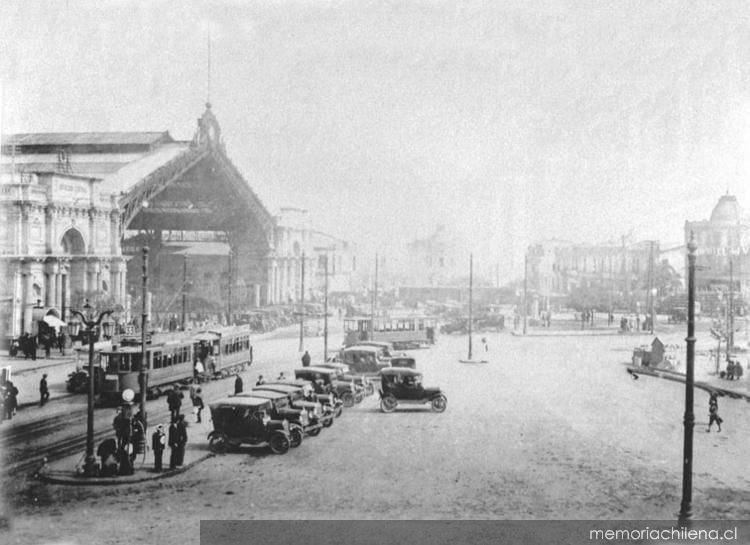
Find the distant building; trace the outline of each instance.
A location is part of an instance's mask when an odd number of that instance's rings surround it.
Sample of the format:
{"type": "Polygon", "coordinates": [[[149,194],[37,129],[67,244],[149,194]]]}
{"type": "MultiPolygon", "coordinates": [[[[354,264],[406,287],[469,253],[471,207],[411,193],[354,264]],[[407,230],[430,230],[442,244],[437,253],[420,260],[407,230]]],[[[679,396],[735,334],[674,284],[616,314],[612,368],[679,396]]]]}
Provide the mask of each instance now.
{"type": "Polygon", "coordinates": [[[527,250],[527,284],[540,310],[552,308],[565,304],[567,297],[577,288],[596,289],[606,294],[606,307],[617,303],[630,305],[647,299],[642,293],[648,289],[648,275],[655,270],[659,261],[660,249],[658,242],[646,241],[629,244],[624,236],[620,243],[580,244],[554,239],[532,244],[527,250]]]}
{"type": "Polygon", "coordinates": [[[454,285],[459,278],[467,278],[469,274],[468,265],[468,254],[465,242],[452,232],[446,229],[444,225],[439,225],[433,233],[425,238],[415,240],[406,244],[406,258],[400,266],[402,277],[402,284],[409,286],[445,286],[454,285]]]}
{"type": "Polygon", "coordinates": [[[711,294],[721,299],[720,293],[728,291],[731,277],[735,293],[741,292],[747,296],[750,289],[750,218],[745,216],[735,196],[727,194],[720,197],[708,220],[692,221],[685,221],[685,244],[693,237],[698,247],[696,260],[697,270],[695,284],[705,310],[710,310],[712,306],[711,294]]]}

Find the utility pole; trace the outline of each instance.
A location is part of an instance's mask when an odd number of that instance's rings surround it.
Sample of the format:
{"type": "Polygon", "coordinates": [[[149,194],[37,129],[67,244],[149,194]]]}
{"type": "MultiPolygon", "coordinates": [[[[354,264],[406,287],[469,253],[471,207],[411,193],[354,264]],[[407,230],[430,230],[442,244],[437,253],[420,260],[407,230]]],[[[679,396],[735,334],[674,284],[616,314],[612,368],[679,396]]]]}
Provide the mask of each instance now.
{"type": "Polygon", "coordinates": [[[141,363],[139,375],[140,397],[139,405],[142,424],[145,432],[147,428],[146,399],[147,395],[147,380],[148,382],[147,367],[146,332],[147,327],[148,313],[147,298],[148,300],[148,258],[149,248],[145,245],[142,250],[143,259],[142,270],[142,309],[141,332],[141,363]]]}
{"type": "Polygon", "coordinates": [[[374,340],[376,306],[378,283],[378,255],[376,252],[375,257],[375,270],[373,286],[371,297],[371,317],[369,331],[369,340],[374,340]]]}
{"type": "Polygon", "coordinates": [[[328,362],[328,253],[326,253],[325,258],[325,265],[324,288],[324,362],[328,362]]]}
{"type": "Polygon", "coordinates": [[[182,310],[181,325],[182,331],[186,331],[187,304],[187,291],[188,287],[187,282],[187,254],[183,254],[183,272],[182,295],[182,310]]]}
{"type": "Polygon", "coordinates": [[[233,271],[233,250],[231,242],[229,246],[228,259],[228,286],[227,309],[227,325],[232,325],[232,293],[233,271]]]}
{"type": "Polygon", "coordinates": [[[299,346],[299,350],[301,353],[304,349],[304,316],[305,312],[304,305],[305,279],[305,253],[303,250],[302,254],[301,271],[301,283],[300,306],[300,327],[299,346]]]}
{"type": "Polygon", "coordinates": [[[728,306],[727,329],[728,327],[727,336],[727,360],[730,360],[730,353],[733,349],[734,333],[734,319],[733,296],[733,260],[730,254],[729,261],[729,295],[728,306]]]}
{"type": "Polygon", "coordinates": [[[469,296],[469,309],[468,332],[468,360],[472,360],[472,332],[473,312],[473,302],[472,304],[473,296],[473,254],[470,254],[470,273],[469,296]]]}
{"type": "Polygon", "coordinates": [[[654,275],[655,271],[654,256],[654,242],[653,239],[650,243],[649,279],[649,288],[650,318],[650,332],[653,336],[654,332],[655,310],[654,275]]]}
{"type": "Polygon", "coordinates": [[[527,333],[527,306],[528,284],[528,251],[527,249],[524,259],[524,279],[523,302],[523,334],[526,335],[527,333]]]}

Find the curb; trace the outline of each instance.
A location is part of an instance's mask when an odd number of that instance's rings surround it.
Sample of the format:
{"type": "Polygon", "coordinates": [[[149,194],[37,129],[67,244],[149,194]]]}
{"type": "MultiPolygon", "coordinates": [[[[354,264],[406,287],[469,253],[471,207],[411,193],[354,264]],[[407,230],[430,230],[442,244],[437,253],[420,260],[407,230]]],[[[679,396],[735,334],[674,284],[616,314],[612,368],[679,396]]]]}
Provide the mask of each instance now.
{"type": "Polygon", "coordinates": [[[170,477],[183,473],[194,466],[216,455],[212,453],[206,453],[195,460],[178,468],[158,473],[150,473],[145,476],[124,476],[117,478],[94,478],[88,479],[69,474],[71,472],[54,471],[51,473],[46,472],[41,468],[35,475],[40,481],[52,484],[56,484],[80,486],[125,485],[134,484],[150,481],[158,480],[170,477]]]}
{"type": "MultiPolygon", "coordinates": [[[[17,369],[13,369],[13,375],[20,375],[24,374],[31,373],[47,368],[73,364],[75,363],[75,359],[66,359],[64,360],[59,360],[56,362],[43,365],[38,365],[34,367],[25,368],[17,369]]],[[[13,368],[13,360],[8,360],[8,364],[13,368]]]]}
{"type": "MultiPolygon", "coordinates": [[[[17,404],[17,409],[23,409],[35,407],[40,407],[39,401],[30,401],[21,403],[17,404]]],[[[51,397],[47,400],[47,404],[55,400],[65,399],[79,394],[70,393],[66,393],[62,394],[62,395],[51,397]]]]}

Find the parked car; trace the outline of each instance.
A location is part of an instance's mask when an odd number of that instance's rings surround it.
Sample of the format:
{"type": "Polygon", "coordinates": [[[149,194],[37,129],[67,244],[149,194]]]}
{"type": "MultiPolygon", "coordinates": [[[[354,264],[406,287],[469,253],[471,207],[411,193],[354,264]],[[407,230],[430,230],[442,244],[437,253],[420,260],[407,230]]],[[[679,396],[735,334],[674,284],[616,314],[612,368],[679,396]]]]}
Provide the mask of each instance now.
{"type": "Polygon", "coordinates": [[[313,366],[301,368],[295,369],[295,378],[307,380],[311,381],[316,389],[316,393],[333,394],[341,398],[344,407],[351,407],[356,403],[361,402],[364,397],[363,391],[359,391],[353,382],[346,382],[338,379],[340,374],[337,370],[328,368],[313,366]]]}
{"type": "Polygon", "coordinates": [[[386,351],[384,347],[373,346],[355,345],[342,350],[339,358],[340,362],[346,364],[353,372],[371,376],[377,376],[380,370],[390,366],[390,357],[385,355],[386,351]]]}
{"type": "Polygon", "coordinates": [[[391,367],[407,368],[416,369],[416,363],[415,358],[402,356],[400,356],[391,358],[391,367]]]}
{"type": "MultiPolygon", "coordinates": [[[[333,393],[325,393],[321,387],[317,388],[321,392],[316,392],[315,386],[311,381],[302,379],[290,380],[270,381],[263,384],[264,387],[275,386],[284,387],[291,391],[300,390],[304,398],[320,403],[322,406],[324,415],[332,414],[336,418],[341,416],[343,408],[343,401],[333,393]]],[[[327,427],[331,425],[332,421],[327,424],[324,420],[324,426],[327,427]]]]}
{"type": "MultiPolygon", "coordinates": [[[[279,416],[285,416],[290,422],[290,433],[293,425],[299,427],[304,434],[309,435],[313,437],[319,435],[323,427],[322,419],[323,419],[322,409],[320,403],[310,401],[298,400],[294,405],[290,399],[290,392],[279,391],[278,388],[261,386],[252,389],[250,393],[253,396],[267,398],[272,400],[279,416]]],[[[328,419],[333,420],[332,415],[328,419]]]]}
{"type": "Polygon", "coordinates": [[[316,366],[337,370],[340,372],[339,379],[345,381],[353,381],[357,388],[361,390],[365,396],[373,395],[375,390],[371,380],[366,375],[353,372],[350,367],[345,364],[337,362],[325,362],[316,366]]]}
{"type": "Polygon", "coordinates": [[[267,445],[274,454],[284,454],[289,450],[291,442],[288,422],[284,420],[273,420],[270,416],[273,410],[271,400],[254,397],[245,397],[233,396],[221,399],[209,405],[214,429],[208,435],[210,451],[217,453],[223,453],[232,448],[237,448],[244,444],[256,447],[267,445]]]}
{"type": "Polygon", "coordinates": [[[253,397],[261,399],[267,399],[272,402],[269,414],[272,420],[286,421],[288,423],[290,440],[290,448],[296,448],[301,445],[305,434],[305,427],[309,424],[309,420],[306,411],[290,407],[286,395],[273,392],[257,392],[254,390],[237,394],[230,397],[253,397]]]}
{"type": "Polygon", "coordinates": [[[399,404],[422,404],[429,403],[433,412],[444,412],[447,406],[447,399],[440,389],[435,387],[426,388],[422,386],[422,373],[406,367],[393,367],[381,370],[381,389],[379,393],[381,399],[380,406],[382,411],[388,413],[395,411],[399,404]]]}

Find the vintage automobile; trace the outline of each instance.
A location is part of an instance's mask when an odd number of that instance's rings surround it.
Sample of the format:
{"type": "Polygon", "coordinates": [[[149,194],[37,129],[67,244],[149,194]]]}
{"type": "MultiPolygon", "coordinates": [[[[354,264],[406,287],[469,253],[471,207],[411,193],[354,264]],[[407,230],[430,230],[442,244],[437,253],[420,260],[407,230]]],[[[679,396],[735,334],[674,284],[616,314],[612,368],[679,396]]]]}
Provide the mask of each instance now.
{"type": "Polygon", "coordinates": [[[340,398],[344,407],[352,407],[355,403],[359,403],[363,400],[364,396],[363,392],[357,388],[353,381],[347,382],[338,379],[340,374],[337,370],[328,368],[313,366],[300,368],[294,370],[296,379],[302,379],[312,382],[316,393],[329,394],[334,394],[340,398]]]}
{"type": "MultiPolygon", "coordinates": [[[[343,411],[343,401],[337,397],[335,393],[325,393],[322,387],[308,380],[299,379],[293,380],[278,380],[265,382],[261,385],[265,387],[274,386],[281,386],[295,390],[302,390],[303,397],[317,402],[322,405],[324,415],[332,414],[336,418],[340,417],[343,411]],[[316,392],[317,385],[319,392],[316,392]]],[[[332,420],[326,425],[325,420],[323,425],[327,427],[333,424],[332,420]]]]}
{"type": "Polygon", "coordinates": [[[403,367],[395,367],[381,370],[380,408],[383,412],[388,413],[395,411],[399,404],[422,404],[429,403],[433,412],[444,412],[447,406],[447,398],[439,388],[426,388],[421,385],[422,374],[415,370],[403,367]]]}
{"type": "Polygon", "coordinates": [[[345,348],[341,351],[338,359],[342,363],[348,365],[352,372],[369,376],[376,377],[381,369],[386,368],[390,366],[390,358],[385,356],[385,349],[381,347],[371,346],[356,345],[345,348]]]}
{"type": "Polygon", "coordinates": [[[391,366],[395,368],[397,367],[402,368],[407,368],[416,369],[416,363],[415,358],[403,356],[396,356],[391,359],[391,366]]]}
{"type": "Polygon", "coordinates": [[[221,399],[209,405],[214,428],[208,435],[210,452],[223,453],[232,448],[237,448],[245,444],[257,447],[268,446],[274,454],[284,454],[289,450],[291,442],[288,421],[273,420],[270,415],[273,411],[272,402],[265,398],[232,396],[221,399]]]}
{"type": "Polygon", "coordinates": [[[253,397],[261,399],[268,399],[272,403],[269,414],[272,420],[284,421],[288,422],[290,441],[290,448],[296,448],[301,445],[305,434],[305,428],[309,423],[309,419],[306,411],[290,407],[287,398],[282,394],[270,392],[263,393],[261,392],[250,391],[237,394],[229,397],[253,397]]]}
{"type": "MultiPolygon", "coordinates": [[[[309,418],[312,424],[319,424],[323,427],[329,427],[333,424],[335,409],[327,403],[321,402],[313,391],[311,383],[307,383],[303,385],[296,385],[292,383],[283,384],[279,383],[272,383],[254,387],[254,390],[261,390],[275,392],[286,395],[292,408],[306,410],[309,418]]],[[[320,430],[316,432],[308,432],[308,435],[316,436],[320,430]]],[[[340,401],[338,405],[343,405],[340,401]]]]}
{"type": "Polygon", "coordinates": [[[369,396],[374,394],[375,389],[369,377],[352,371],[350,367],[343,363],[333,361],[330,361],[316,365],[319,367],[324,367],[340,371],[339,378],[340,380],[349,381],[353,381],[357,388],[363,391],[365,396],[369,396]]]}
{"type": "MultiPolygon", "coordinates": [[[[321,405],[316,402],[300,400],[293,404],[290,398],[290,393],[281,391],[272,387],[259,386],[252,389],[250,395],[258,397],[268,398],[273,401],[275,407],[280,417],[285,417],[290,423],[290,433],[293,426],[298,427],[305,434],[314,437],[320,434],[323,427],[322,421],[323,417],[321,405]]],[[[332,415],[328,418],[333,419],[332,415]]]]}

